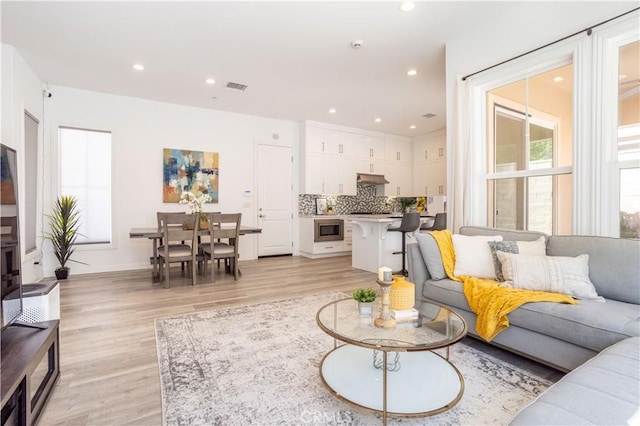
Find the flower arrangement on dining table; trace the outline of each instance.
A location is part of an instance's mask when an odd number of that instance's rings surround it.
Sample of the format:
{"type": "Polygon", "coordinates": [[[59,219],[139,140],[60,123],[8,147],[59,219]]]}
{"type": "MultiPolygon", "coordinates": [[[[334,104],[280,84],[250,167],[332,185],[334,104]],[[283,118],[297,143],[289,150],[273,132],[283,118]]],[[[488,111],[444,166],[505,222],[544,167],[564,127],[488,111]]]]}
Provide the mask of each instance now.
{"type": "Polygon", "coordinates": [[[198,214],[200,222],[205,217],[201,214],[202,212],[203,206],[206,202],[211,201],[211,197],[207,194],[205,194],[199,191],[196,193],[189,191],[184,191],[180,197],[179,204],[186,204],[189,209],[189,214],[198,214]]]}

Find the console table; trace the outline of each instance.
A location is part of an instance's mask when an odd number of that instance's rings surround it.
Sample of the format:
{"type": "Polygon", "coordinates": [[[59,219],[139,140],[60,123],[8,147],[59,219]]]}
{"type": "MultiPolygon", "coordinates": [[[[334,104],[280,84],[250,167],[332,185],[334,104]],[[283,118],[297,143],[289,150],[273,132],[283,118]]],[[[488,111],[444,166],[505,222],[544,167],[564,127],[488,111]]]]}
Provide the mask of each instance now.
{"type": "Polygon", "coordinates": [[[38,323],[48,327],[44,330],[17,326],[11,326],[2,330],[1,341],[1,358],[0,385],[2,425],[28,426],[36,423],[59,375],[59,320],[38,323]]]}

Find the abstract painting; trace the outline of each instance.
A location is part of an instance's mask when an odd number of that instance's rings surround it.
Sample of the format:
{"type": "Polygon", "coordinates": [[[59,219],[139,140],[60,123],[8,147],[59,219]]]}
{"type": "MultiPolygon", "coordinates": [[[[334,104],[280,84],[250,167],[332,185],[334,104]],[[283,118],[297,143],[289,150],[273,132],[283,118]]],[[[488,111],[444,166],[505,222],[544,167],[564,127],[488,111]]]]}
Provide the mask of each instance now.
{"type": "MultiPolygon", "coordinates": [[[[10,154],[4,144],[2,147],[2,154],[0,157],[0,203],[4,205],[16,205],[14,182],[13,181],[13,174],[11,169],[12,165],[15,167],[15,161],[10,165],[9,156],[10,154]]],[[[12,152],[11,154],[15,159],[15,152],[12,152]]]]}
{"type": "Polygon", "coordinates": [[[207,152],[165,148],[163,151],[163,202],[169,203],[178,202],[183,191],[199,192],[209,195],[212,203],[218,203],[219,173],[219,154],[216,152],[207,152]]]}

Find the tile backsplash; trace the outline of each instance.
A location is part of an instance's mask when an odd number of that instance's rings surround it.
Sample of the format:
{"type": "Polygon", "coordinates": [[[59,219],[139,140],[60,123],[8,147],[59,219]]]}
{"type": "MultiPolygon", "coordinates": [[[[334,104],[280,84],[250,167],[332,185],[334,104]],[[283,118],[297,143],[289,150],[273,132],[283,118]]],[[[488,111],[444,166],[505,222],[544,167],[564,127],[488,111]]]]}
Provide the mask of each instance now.
{"type": "Polygon", "coordinates": [[[315,200],[318,198],[326,198],[329,205],[332,205],[336,214],[348,214],[354,212],[362,212],[379,213],[398,212],[402,211],[402,207],[395,197],[379,196],[376,195],[376,184],[369,184],[357,183],[357,196],[337,195],[330,195],[300,194],[298,199],[299,209],[299,214],[306,215],[311,215],[316,214],[316,204],[315,200]]]}

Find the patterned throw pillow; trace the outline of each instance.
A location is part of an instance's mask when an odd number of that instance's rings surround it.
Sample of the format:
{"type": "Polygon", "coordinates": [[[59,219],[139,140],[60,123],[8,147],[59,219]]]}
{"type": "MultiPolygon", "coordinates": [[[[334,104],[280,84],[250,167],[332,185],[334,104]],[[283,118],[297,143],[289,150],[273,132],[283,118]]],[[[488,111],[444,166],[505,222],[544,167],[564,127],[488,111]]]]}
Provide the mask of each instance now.
{"type": "Polygon", "coordinates": [[[502,265],[502,270],[505,280],[504,285],[515,288],[567,294],[576,298],[600,301],[605,301],[598,295],[594,286],[589,279],[589,268],[588,264],[589,256],[585,254],[574,257],[552,256],[544,256],[508,253],[501,251],[497,251],[497,255],[502,265]]]}
{"type": "Polygon", "coordinates": [[[502,271],[502,265],[497,255],[497,251],[501,251],[507,253],[519,254],[518,246],[516,241],[489,241],[488,243],[491,251],[496,277],[497,280],[502,282],[505,281],[502,271]]]}
{"type": "Polygon", "coordinates": [[[498,250],[508,253],[518,254],[539,255],[546,256],[546,241],[544,235],[533,241],[510,241],[488,242],[492,255],[497,281],[505,281],[503,276],[501,263],[496,254],[498,250]]]}

